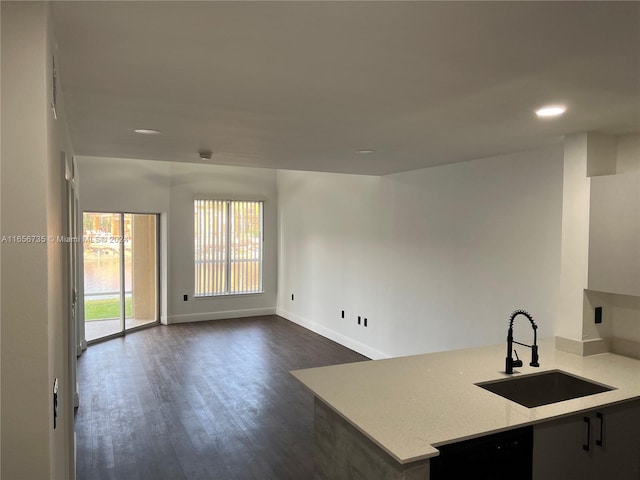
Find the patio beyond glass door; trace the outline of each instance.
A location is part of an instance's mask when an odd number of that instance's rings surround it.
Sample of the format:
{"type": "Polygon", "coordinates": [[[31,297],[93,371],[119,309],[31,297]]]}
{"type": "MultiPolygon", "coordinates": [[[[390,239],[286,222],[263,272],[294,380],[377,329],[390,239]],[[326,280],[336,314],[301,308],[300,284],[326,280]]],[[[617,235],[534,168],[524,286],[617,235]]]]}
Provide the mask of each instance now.
{"type": "Polygon", "coordinates": [[[84,212],[83,218],[84,276],[84,303],[85,339],[90,342],[122,334],[126,331],[158,322],[158,274],[157,261],[158,255],[157,214],[108,213],[84,212]]]}

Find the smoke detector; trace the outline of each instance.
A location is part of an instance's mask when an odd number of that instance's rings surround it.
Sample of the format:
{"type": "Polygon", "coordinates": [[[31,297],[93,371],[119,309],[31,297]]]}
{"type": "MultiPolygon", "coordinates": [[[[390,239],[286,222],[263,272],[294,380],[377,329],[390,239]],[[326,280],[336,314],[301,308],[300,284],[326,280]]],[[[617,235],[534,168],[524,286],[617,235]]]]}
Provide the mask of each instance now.
{"type": "Polygon", "coordinates": [[[199,157],[203,160],[211,160],[212,156],[212,152],[209,150],[200,150],[199,153],[199,157]]]}
{"type": "Polygon", "coordinates": [[[146,128],[139,128],[134,130],[135,133],[143,135],[160,135],[161,133],[159,130],[146,128]]]}

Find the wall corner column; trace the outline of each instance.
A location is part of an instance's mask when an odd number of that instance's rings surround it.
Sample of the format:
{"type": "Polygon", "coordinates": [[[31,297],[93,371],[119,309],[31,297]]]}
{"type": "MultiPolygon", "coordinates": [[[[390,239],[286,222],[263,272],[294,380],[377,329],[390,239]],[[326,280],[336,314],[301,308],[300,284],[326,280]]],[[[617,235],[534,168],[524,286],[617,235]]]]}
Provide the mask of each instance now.
{"type": "Polygon", "coordinates": [[[565,137],[564,154],[561,258],[558,334],[556,345],[558,349],[584,355],[599,353],[609,350],[609,321],[602,327],[595,327],[593,319],[594,292],[588,292],[589,268],[589,234],[590,220],[591,176],[615,173],[616,149],[615,137],[598,133],[586,132],[565,137]]]}

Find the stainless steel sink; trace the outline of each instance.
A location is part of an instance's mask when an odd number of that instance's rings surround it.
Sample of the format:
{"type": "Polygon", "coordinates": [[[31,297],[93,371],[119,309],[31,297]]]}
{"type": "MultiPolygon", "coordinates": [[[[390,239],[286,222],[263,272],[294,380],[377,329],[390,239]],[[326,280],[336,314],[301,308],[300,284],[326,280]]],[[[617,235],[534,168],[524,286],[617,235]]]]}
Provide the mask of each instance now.
{"type": "Polygon", "coordinates": [[[477,383],[478,386],[529,408],[540,406],[613,390],[616,388],[601,384],[558,370],[551,371],[485,382],[477,383]]]}

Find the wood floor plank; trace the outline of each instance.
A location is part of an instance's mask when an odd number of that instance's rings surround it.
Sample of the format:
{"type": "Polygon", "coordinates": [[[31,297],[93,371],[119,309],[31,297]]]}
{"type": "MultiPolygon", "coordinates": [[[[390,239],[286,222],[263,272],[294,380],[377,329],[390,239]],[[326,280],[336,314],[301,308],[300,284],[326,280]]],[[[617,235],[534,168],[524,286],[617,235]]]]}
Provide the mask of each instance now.
{"type": "Polygon", "coordinates": [[[76,417],[77,449],[77,479],[166,480],[307,480],[313,478],[313,396],[287,372],[296,369],[367,360],[365,357],[277,316],[257,317],[155,327],[91,346],[78,361],[80,404],[76,417]]]}

